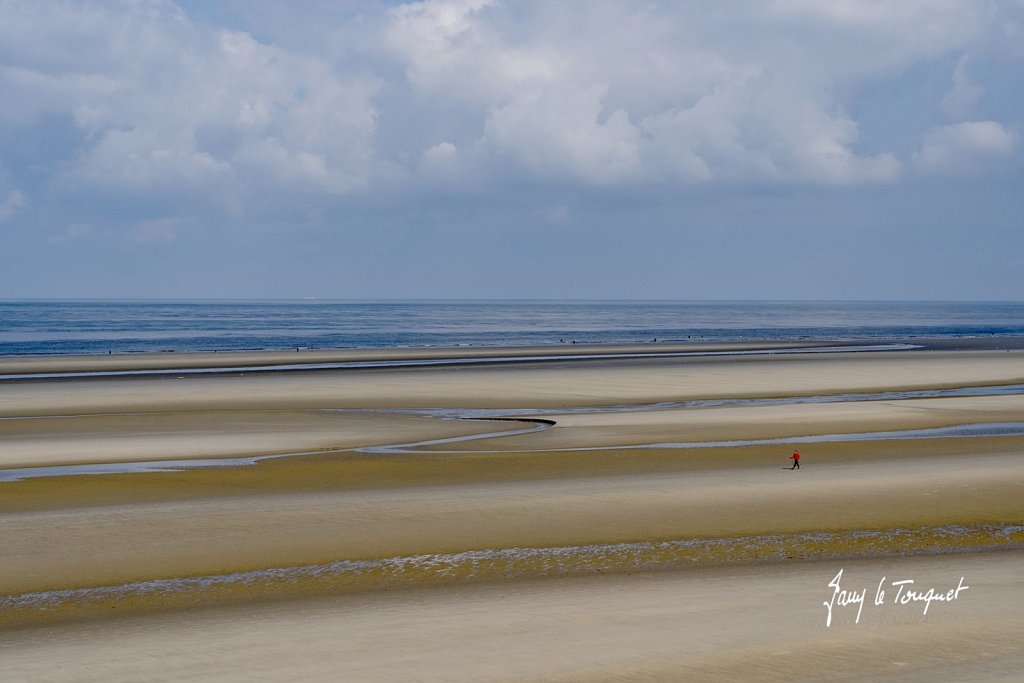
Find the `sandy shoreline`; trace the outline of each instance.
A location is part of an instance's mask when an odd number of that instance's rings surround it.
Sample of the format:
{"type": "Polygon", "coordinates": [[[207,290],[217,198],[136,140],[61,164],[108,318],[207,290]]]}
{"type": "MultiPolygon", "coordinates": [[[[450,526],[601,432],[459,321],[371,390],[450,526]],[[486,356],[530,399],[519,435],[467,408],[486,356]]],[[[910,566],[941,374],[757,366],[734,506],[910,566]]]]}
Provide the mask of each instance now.
{"type": "Polygon", "coordinates": [[[0,416],[15,417],[133,413],[245,410],[408,408],[464,408],[563,407],[663,402],[696,399],[769,397],[1024,383],[1024,351],[989,351],[967,352],[936,351],[932,352],[889,352],[816,355],[699,357],[676,359],[647,358],[616,361],[589,361],[486,367],[400,368],[202,376],[198,375],[6,382],[0,395],[0,416]]]}
{"type": "Polygon", "coordinates": [[[571,344],[539,346],[493,347],[341,349],[298,349],[294,350],[175,352],[106,355],[0,356],[0,375],[118,371],[190,369],[292,365],[314,365],[327,363],[392,362],[424,360],[449,360],[521,357],[593,356],[622,354],[669,354],[823,347],[837,345],[830,342],[814,342],[770,341],[729,343],[571,344]]]}
{"type": "MultiPolygon", "coordinates": [[[[267,600],[263,618],[283,625],[309,608],[295,598],[320,598],[371,607],[385,595],[376,579],[270,579],[269,570],[386,561],[404,568],[390,586],[415,589],[399,600],[414,624],[450,599],[452,587],[466,584],[451,608],[478,614],[480,634],[501,632],[501,612],[481,617],[486,591],[509,591],[508,618],[522,619],[531,590],[554,591],[551,601],[579,614],[567,627],[592,649],[602,649],[584,615],[612,589],[598,577],[578,593],[541,580],[534,590],[515,580],[567,572],[582,575],[623,572],[613,585],[653,604],[673,580],[685,591],[691,579],[649,577],[646,570],[709,565],[698,584],[713,587],[733,580],[737,591],[789,573],[808,578],[815,557],[861,557],[856,562],[898,563],[959,562],[998,579],[1024,536],[1024,435],[982,436],[806,444],[801,472],[786,471],[790,446],[640,449],[636,445],[858,433],[1024,421],[1024,394],[858,399],[827,403],[747,403],[679,406],[680,402],[1002,386],[1024,384],[1024,351],[989,349],[782,355],[557,359],[537,363],[124,377],[0,381],[0,468],[31,467],[311,452],[240,467],[42,478],[0,482],[0,627],[15,635],[32,626],[132,613],[145,634],[169,628],[171,641],[185,643],[192,627],[215,613],[192,608],[224,604],[224,618],[237,625],[240,650],[258,641],[236,603],[267,600]],[[24,595],[227,575],[255,571],[247,589],[155,600],[111,593],[101,610],[72,595],[57,608],[1,607],[24,595]],[[481,409],[543,409],[551,425],[530,433],[422,446],[409,453],[362,451],[366,447],[449,439],[514,429],[519,423],[450,419],[481,409]],[[462,552],[475,559],[465,569],[443,564],[462,552]],[[734,564],[772,560],[744,575],[734,564]],[[996,555],[977,554],[996,545],[1009,549],[996,555]],[[355,585],[363,596],[337,597],[355,585]],[[619,545],[626,550],[571,550],[619,545]]],[[[444,680],[576,675],[572,680],[614,680],[623,675],[671,680],[682,672],[751,673],[778,642],[754,639],[739,646],[743,656],[731,663],[715,658],[728,650],[689,651],[679,660],[668,648],[634,657],[628,646],[610,647],[600,666],[553,653],[538,670],[497,677],[499,652],[482,641],[464,665],[441,666],[444,680]]],[[[311,671],[344,672],[366,680],[395,680],[401,670],[372,669],[387,653],[370,648],[351,670],[322,652],[311,671]]],[[[708,604],[701,617],[671,626],[684,642],[708,623],[730,624],[729,609],[708,604]]],[[[62,626],[99,649],[115,647],[118,619],[106,626],[62,626]]],[[[899,636],[908,647],[916,630],[928,634],[922,652],[957,635],[908,622],[899,636]]],[[[105,668],[85,650],[66,653],[113,681],[127,670],[105,668]]],[[[16,639],[3,650],[29,672],[32,646],[16,639]]],[[[106,367],[101,359],[54,359],[49,368],[106,367]]],[[[976,613],[997,634],[1005,600],[976,613]]],[[[113,358],[106,362],[159,369],[164,358],[113,358]]],[[[763,609],[802,623],[804,609],[775,604],[763,609]]],[[[851,639],[880,662],[881,640],[851,639]]],[[[230,679],[231,673],[206,664],[192,673],[230,679]]],[[[0,372],[35,367],[18,359],[0,361],[0,372]]],[[[908,672],[929,670],[924,653],[908,672]]],[[[250,357],[250,361],[279,362],[281,354],[250,357]]],[[[508,351],[475,349],[453,353],[496,354],[508,351]]],[[[415,351],[440,358],[452,350],[415,351]]],[[[639,622],[627,628],[639,639],[639,622]]]]}
{"type": "Polygon", "coordinates": [[[40,373],[191,369],[296,364],[309,364],[381,361],[462,359],[480,359],[517,356],[562,356],[628,354],[669,354],[850,346],[908,344],[931,350],[983,351],[1024,349],[1024,337],[993,337],[886,339],[850,341],[846,340],[767,340],[755,342],[657,342],[642,344],[572,344],[502,347],[457,347],[361,348],[229,351],[173,352],[100,355],[0,356],[0,375],[40,373]]]}

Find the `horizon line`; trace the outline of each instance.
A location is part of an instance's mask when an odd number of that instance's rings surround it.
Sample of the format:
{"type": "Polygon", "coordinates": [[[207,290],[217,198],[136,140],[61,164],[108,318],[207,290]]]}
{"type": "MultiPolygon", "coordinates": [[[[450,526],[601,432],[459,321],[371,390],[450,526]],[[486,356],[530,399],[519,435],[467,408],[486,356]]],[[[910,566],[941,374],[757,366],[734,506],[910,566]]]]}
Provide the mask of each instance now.
{"type": "Polygon", "coordinates": [[[491,298],[431,297],[343,298],[310,296],[298,297],[99,297],[34,297],[0,298],[0,304],[27,303],[86,303],[90,302],[161,303],[223,303],[246,302],[317,303],[346,303],[357,304],[370,303],[603,303],[753,303],[768,304],[823,303],[920,304],[931,303],[1024,304],[1024,299],[928,299],[924,298],[892,299],[818,299],[756,298],[533,298],[498,297],[491,298]]]}

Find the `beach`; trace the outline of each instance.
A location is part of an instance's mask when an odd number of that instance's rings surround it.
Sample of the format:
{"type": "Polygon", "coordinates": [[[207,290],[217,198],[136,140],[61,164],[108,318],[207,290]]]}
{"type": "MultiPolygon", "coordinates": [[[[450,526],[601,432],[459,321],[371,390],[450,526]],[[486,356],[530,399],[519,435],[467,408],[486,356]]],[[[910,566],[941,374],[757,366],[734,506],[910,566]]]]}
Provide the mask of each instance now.
{"type": "Polygon", "coordinates": [[[0,359],[0,630],[0,659],[17,680],[246,680],[257,674],[273,680],[794,680],[926,680],[940,671],[962,680],[1012,680],[1020,654],[1024,502],[1024,351],[1012,344],[900,344],[664,344],[498,349],[420,349],[184,354],[0,359]],[[868,605],[855,625],[848,606],[825,626],[829,583],[844,567],[851,586],[904,577],[942,590],[962,577],[970,588],[951,602],[868,605]],[[801,470],[790,470],[793,449],[802,453],[801,470]]]}
{"type": "Polygon", "coordinates": [[[0,683],[563,683],[1024,681],[1024,2],[978,2],[507,2],[500,0],[228,0],[0,1],[0,683]]]}

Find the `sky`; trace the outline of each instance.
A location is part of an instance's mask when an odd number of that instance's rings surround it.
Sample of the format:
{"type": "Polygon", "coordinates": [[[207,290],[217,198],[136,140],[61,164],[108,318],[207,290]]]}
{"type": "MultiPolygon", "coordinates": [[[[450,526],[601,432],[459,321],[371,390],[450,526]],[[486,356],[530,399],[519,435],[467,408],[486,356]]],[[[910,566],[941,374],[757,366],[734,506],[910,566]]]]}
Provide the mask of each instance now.
{"type": "Polygon", "coordinates": [[[1024,287],[1024,0],[801,0],[656,2],[649,0],[426,0],[422,2],[129,0],[102,2],[0,0],[0,298],[330,298],[1023,300],[1024,287]]]}

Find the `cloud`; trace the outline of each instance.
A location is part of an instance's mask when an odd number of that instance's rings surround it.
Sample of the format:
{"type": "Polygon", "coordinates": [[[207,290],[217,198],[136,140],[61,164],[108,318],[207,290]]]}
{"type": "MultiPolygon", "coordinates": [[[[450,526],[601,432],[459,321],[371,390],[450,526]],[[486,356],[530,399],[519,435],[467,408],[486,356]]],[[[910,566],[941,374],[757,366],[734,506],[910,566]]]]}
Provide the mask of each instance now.
{"type": "Polygon", "coordinates": [[[968,119],[975,113],[977,106],[985,92],[985,88],[971,81],[966,71],[967,56],[959,58],[953,76],[953,86],[944,96],[940,106],[947,115],[954,119],[968,119]]]}
{"type": "Polygon", "coordinates": [[[803,33],[804,42],[793,57],[812,54],[818,65],[837,77],[874,77],[883,69],[895,70],[948,54],[952,51],[969,49],[1000,30],[1000,20],[992,9],[997,3],[979,3],[972,0],[904,0],[897,2],[882,0],[833,0],[825,3],[814,0],[773,0],[765,13],[787,34],[803,33]]]}
{"type": "MultiPolygon", "coordinates": [[[[291,13],[248,2],[223,12],[197,6],[188,11],[169,0],[49,3],[6,2],[0,36],[4,51],[0,82],[0,161],[18,172],[10,185],[44,193],[56,203],[109,207],[106,218],[82,217],[106,225],[126,202],[136,209],[122,227],[180,208],[182,214],[251,219],[271,215],[315,215],[357,197],[397,199],[419,197],[440,186],[469,195],[543,186],[628,194],[639,186],[736,185],[740,184],[849,186],[901,182],[908,166],[937,171],[965,158],[995,158],[1016,152],[1010,123],[973,120],[984,89],[970,79],[966,65],[986,50],[1019,51],[1007,36],[1022,24],[1020,6],[946,0],[864,0],[703,3],[594,2],[582,4],[489,0],[430,0],[394,5],[358,0],[345,4],[305,4],[291,13]],[[879,137],[863,124],[862,95],[915,69],[940,69],[960,57],[940,108],[965,127],[931,127],[937,121],[899,121],[879,137]],[[892,139],[923,139],[916,156],[886,147],[892,139]]],[[[24,208],[10,196],[1,204],[0,219],[24,208]]],[[[985,74],[989,90],[1000,87],[985,74]]]]}
{"type": "Polygon", "coordinates": [[[26,207],[29,203],[27,197],[20,190],[11,190],[3,201],[0,201],[0,224],[10,219],[20,210],[26,207]]]}
{"type": "Polygon", "coordinates": [[[1016,148],[1017,136],[995,121],[970,121],[945,126],[935,127],[926,134],[921,148],[915,155],[915,161],[924,170],[930,172],[947,172],[964,173],[982,170],[983,165],[1008,156],[1016,148]]]}
{"type": "Polygon", "coordinates": [[[129,129],[104,129],[95,142],[70,163],[59,179],[64,184],[95,189],[139,193],[183,190],[204,192],[223,182],[230,173],[230,165],[203,151],[195,149],[191,144],[177,144],[170,135],[142,127],[129,129]]]}
{"type": "Polygon", "coordinates": [[[891,78],[891,71],[968,46],[985,30],[983,13],[966,3],[948,3],[940,13],[921,1],[894,8],[882,3],[744,3],[707,7],[594,2],[585,13],[559,6],[430,0],[393,9],[385,28],[389,49],[398,58],[417,101],[449,113],[452,101],[484,120],[482,134],[470,127],[451,143],[480,152],[472,157],[480,176],[502,168],[516,178],[604,187],[639,183],[756,182],[849,185],[897,181],[904,166],[892,151],[862,152],[860,130],[836,92],[852,83],[891,78]]]}
{"type": "Polygon", "coordinates": [[[384,33],[385,44],[404,58],[407,78],[416,87],[422,89],[443,89],[455,93],[462,91],[471,93],[480,88],[486,89],[486,82],[480,79],[468,88],[466,81],[451,81],[451,75],[465,76],[464,65],[467,59],[473,59],[489,52],[497,36],[490,31],[486,21],[478,21],[478,14],[484,9],[497,3],[493,0],[428,0],[401,5],[390,10],[388,23],[384,33]]]}
{"type": "Polygon", "coordinates": [[[178,240],[178,233],[175,219],[163,218],[142,222],[132,227],[127,234],[127,240],[133,244],[144,245],[165,245],[172,244],[178,240]]]}
{"type": "Polygon", "coordinates": [[[859,136],[858,124],[840,111],[828,111],[828,105],[789,85],[773,83],[770,78],[756,77],[733,84],[729,83],[701,98],[691,107],[674,110],[645,119],[642,124],[648,141],[648,157],[684,180],[793,181],[832,184],[850,184],[893,181],[899,176],[901,165],[892,154],[860,155],[853,151],[859,136]]]}
{"type": "Polygon", "coordinates": [[[602,185],[635,178],[640,170],[639,148],[640,132],[622,108],[603,116],[604,91],[602,87],[578,88],[567,86],[522,95],[488,112],[483,141],[497,156],[510,159],[530,175],[543,179],[563,179],[578,180],[588,184],[602,185]]]}
{"type": "Polygon", "coordinates": [[[459,154],[458,148],[451,142],[444,141],[429,147],[423,151],[419,169],[421,176],[433,181],[449,181],[456,177],[458,172],[459,154]]]}
{"type": "Polygon", "coordinates": [[[376,80],[334,68],[319,57],[296,54],[260,42],[247,33],[198,25],[171,2],[112,4],[14,4],[5,12],[6,30],[0,28],[0,38],[10,40],[19,63],[0,71],[0,85],[13,87],[21,99],[18,107],[5,107],[7,121],[15,124],[51,111],[70,115],[83,140],[52,177],[60,187],[116,193],[198,196],[221,203],[262,196],[269,187],[278,192],[309,189],[326,194],[343,194],[365,186],[372,162],[375,111],[370,100],[376,80]]]}
{"type": "Polygon", "coordinates": [[[93,225],[84,223],[74,223],[68,225],[59,233],[51,236],[47,238],[47,243],[53,245],[57,245],[95,239],[99,234],[93,225]]]}
{"type": "Polygon", "coordinates": [[[539,213],[545,221],[551,224],[560,225],[568,223],[572,220],[572,213],[568,204],[564,203],[559,203],[543,210],[539,213]]]}

